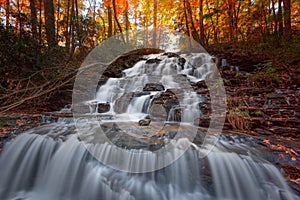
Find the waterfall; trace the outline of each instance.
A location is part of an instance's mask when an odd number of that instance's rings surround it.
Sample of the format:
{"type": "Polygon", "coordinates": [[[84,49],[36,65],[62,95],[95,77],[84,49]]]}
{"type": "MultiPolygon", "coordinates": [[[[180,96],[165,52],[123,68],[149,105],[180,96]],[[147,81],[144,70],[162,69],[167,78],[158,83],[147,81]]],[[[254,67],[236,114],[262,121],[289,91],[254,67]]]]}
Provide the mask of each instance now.
{"type": "MultiPolygon", "coordinates": [[[[86,102],[90,109],[90,113],[97,113],[99,104],[104,103],[109,103],[111,107],[105,114],[112,114],[115,119],[120,119],[125,114],[130,115],[130,119],[137,121],[147,115],[141,115],[141,113],[148,114],[148,116],[151,105],[149,105],[151,95],[134,96],[135,92],[147,91],[161,93],[169,89],[175,90],[178,89],[185,89],[188,82],[197,82],[200,80],[204,80],[211,70],[213,65],[212,58],[209,54],[202,53],[194,54],[176,56],[172,57],[164,54],[151,55],[145,56],[146,60],[138,61],[133,67],[123,71],[123,77],[117,78],[109,78],[103,85],[99,87],[94,99],[86,102]],[[123,109],[118,109],[124,101],[119,99],[130,93],[134,94],[126,99],[127,107],[123,109]],[[164,88],[147,88],[147,84],[161,84],[164,88]],[[144,107],[147,105],[148,109],[144,107]]],[[[183,113],[183,122],[187,122],[200,113],[194,112],[196,109],[195,104],[200,101],[198,95],[185,93],[183,96],[181,103],[184,108],[183,113]],[[189,112],[193,110],[193,113],[189,112]]]]}
{"type": "MultiPolygon", "coordinates": [[[[291,191],[279,170],[274,166],[261,158],[258,151],[245,143],[241,144],[228,142],[221,137],[213,150],[207,155],[206,145],[203,149],[197,142],[192,143],[189,139],[189,129],[197,131],[193,121],[202,115],[198,104],[203,101],[203,97],[189,87],[191,82],[195,83],[206,78],[213,66],[212,57],[204,53],[176,56],[171,56],[167,54],[147,55],[144,60],[137,62],[133,67],[123,71],[123,76],[119,78],[110,78],[104,84],[100,86],[93,99],[81,103],[91,109],[85,109],[92,118],[60,118],[57,123],[52,123],[31,129],[5,144],[4,149],[0,155],[0,200],[142,200],[248,200],[291,200],[300,199],[291,191]],[[153,126],[140,127],[137,122],[148,117],[152,120],[153,126]],[[114,168],[116,163],[124,167],[119,170],[114,168]],[[81,124],[85,131],[83,135],[79,132],[81,124]],[[101,157],[100,160],[92,154],[91,150],[101,157]],[[167,163],[171,160],[170,164],[160,168],[162,163],[167,163]],[[156,153],[160,150],[163,152],[163,157],[156,153]],[[184,136],[178,139],[177,134],[184,136]],[[167,146],[172,148],[161,148],[167,146]]],[[[213,142],[214,136],[207,136],[198,130],[196,140],[201,143],[204,137],[208,137],[213,142]]]]}
{"type": "MultiPolygon", "coordinates": [[[[235,149],[240,149],[238,155],[233,148],[226,150],[217,147],[204,159],[200,159],[201,149],[189,148],[182,157],[169,166],[154,172],[138,174],[127,173],[109,168],[93,158],[74,134],[67,135],[64,142],[45,135],[36,135],[46,131],[50,132],[62,128],[62,124],[54,124],[23,134],[5,146],[0,158],[0,199],[5,200],[19,199],[34,200],[44,199],[49,200],[65,200],[124,199],[137,200],[144,199],[171,200],[210,199],[235,199],[278,200],[283,199],[291,200],[299,198],[291,192],[278,169],[272,165],[248,154],[240,154],[242,150],[246,151],[245,147],[237,145],[235,149]]],[[[114,147],[107,143],[96,146],[102,152],[103,156],[113,162],[117,155],[114,147]]],[[[147,160],[139,160],[140,164],[132,167],[144,167],[155,164],[156,157],[149,150],[147,160]]],[[[181,153],[180,144],[173,153],[181,153]]],[[[125,159],[124,164],[131,165],[131,159],[125,159]]],[[[68,127],[69,131],[73,131],[72,127],[68,127]]],[[[68,130],[63,129],[60,134],[68,130]]]]}

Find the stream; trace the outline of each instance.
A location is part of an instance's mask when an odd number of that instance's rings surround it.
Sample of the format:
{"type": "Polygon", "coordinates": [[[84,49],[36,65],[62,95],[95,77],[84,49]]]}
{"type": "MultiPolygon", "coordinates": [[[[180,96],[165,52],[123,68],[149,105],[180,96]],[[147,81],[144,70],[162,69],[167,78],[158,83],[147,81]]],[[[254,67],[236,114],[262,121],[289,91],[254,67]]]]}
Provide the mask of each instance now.
{"type": "Polygon", "coordinates": [[[281,171],[266,159],[255,138],[241,135],[209,134],[220,127],[201,128],[195,121],[210,119],[211,126],[219,120],[213,120],[214,113],[222,110],[221,104],[213,105],[213,92],[209,96],[200,94],[193,89],[213,71],[214,62],[211,56],[204,53],[176,55],[166,53],[146,56],[130,68],[123,71],[122,77],[110,78],[100,85],[93,99],[80,102],[71,108],[56,112],[66,115],[74,114],[74,117],[60,117],[54,121],[51,117],[43,117],[43,125],[30,129],[20,134],[15,138],[6,142],[0,155],[0,200],[111,200],[142,200],[191,200],[195,199],[240,200],[293,200],[300,199],[290,188],[281,171]],[[206,110],[200,109],[204,105],[209,105],[206,110]]]}

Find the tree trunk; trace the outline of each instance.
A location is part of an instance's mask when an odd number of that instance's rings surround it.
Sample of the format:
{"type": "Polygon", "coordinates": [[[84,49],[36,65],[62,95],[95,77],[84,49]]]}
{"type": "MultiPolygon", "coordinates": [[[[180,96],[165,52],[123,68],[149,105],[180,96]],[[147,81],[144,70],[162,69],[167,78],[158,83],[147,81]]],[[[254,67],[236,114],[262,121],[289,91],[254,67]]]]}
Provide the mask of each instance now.
{"type": "Polygon", "coordinates": [[[115,0],[112,0],[113,5],[114,17],[115,21],[117,24],[118,28],[120,32],[121,37],[123,42],[126,43],[124,37],[122,30],[122,28],[119,22],[117,17],[116,6],[115,0]]]}
{"type": "Polygon", "coordinates": [[[271,0],[272,4],[272,10],[274,18],[274,31],[273,31],[277,38],[278,34],[278,21],[276,13],[275,4],[274,0],[271,0]]]}
{"type": "Polygon", "coordinates": [[[70,48],[71,46],[70,50],[71,48],[70,55],[70,59],[73,55],[73,53],[75,49],[75,45],[74,30],[75,13],[75,7],[74,3],[75,3],[74,1],[76,0],[71,0],[71,8],[70,23],[70,30],[69,35],[71,43],[70,48]]]}
{"type": "Polygon", "coordinates": [[[9,26],[10,24],[10,0],[6,0],[6,12],[5,10],[6,14],[5,12],[6,16],[6,26],[9,26]]]}
{"type": "Polygon", "coordinates": [[[42,5],[43,1],[41,0],[39,0],[39,44],[42,44],[42,5]]]}
{"type": "Polygon", "coordinates": [[[291,38],[291,0],[283,0],[284,8],[284,27],[286,38],[289,39],[291,38]]]}
{"type": "Polygon", "coordinates": [[[30,19],[31,23],[31,29],[33,37],[34,38],[36,38],[37,34],[37,14],[36,9],[35,0],[30,0],[30,7],[31,15],[30,19]]]}
{"type": "Polygon", "coordinates": [[[156,47],[157,41],[157,32],[156,34],[157,30],[157,0],[154,0],[154,12],[153,19],[154,17],[153,32],[153,47],[156,47]]]}
{"type": "Polygon", "coordinates": [[[108,37],[112,37],[112,32],[113,34],[112,28],[112,24],[113,26],[112,21],[112,12],[110,2],[107,6],[107,9],[108,13],[107,11],[108,15],[108,37]]]}
{"type": "Polygon", "coordinates": [[[128,13],[129,12],[128,9],[129,11],[128,0],[126,0],[125,11],[124,10],[125,20],[126,35],[126,41],[129,42],[129,32],[128,32],[130,25],[128,13]]]}
{"type": "Polygon", "coordinates": [[[233,5],[234,5],[232,0],[228,0],[228,9],[229,25],[229,31],[230,41],[233,42],[234,40],[234,26],[233,11],[233,5]]]}
{"type": "Polygon", "coordinates": [[[59,34],[59,26],[60,28],[59,24],[60,12],[60,8],[61,4],[60,6],[60,0],[57,0],[57,12],[56,10],[57,14],[56,27],[56,39],[58,42],[59,34]]]}
{"type": "Polygon", "coordinates": [[[277,16],[278,20],[279,32],[280,38],[283,34],[283,25],[282,10],[282,0],[278,0],[278,18],[277,16]]]}
{"type": "MultiPolygon", "coordinates": [[[[199,5],[199,9],[200,9],[199,13],[200,25],[200,41],[201,45],[204,45],[205,36],[204,27],[203,11],[203,0],[200,0],[199,5]]],[[[216,35],[216,30],[215,33],[216,35]]]]}
{"type": "Polygon", "coordinates": [[[188,38],[189,49],[193,48],[192,47],[191,39],[190,36],[190,32],[188,19],[187,12],[186,0],[184,0],[184,13],[186,25],[187,32],[188,38]]]}
{"type": "Polygon", "coordinates": [[[55,46],[56,46],[55,31],[55,26],[54,11],[54,7],[53,0],[44,0],[44,4],[45,20],[46,35],[47,39],[48,46],[51,48],[55,46]]]}
{"type": "Polygon", "coordinates": [[[77,39],[79,42],[79,47],[80,47],[82,46],[81,41],[81,37],[82,33],[80,33],[79,26],[79,15],[78,4],[78,0],[75,0],[75,26],[77,35],[77,39]]]}
{"type": "Polygon", "coordinates": [[[66,51],[69,52],[70,48],[70,43],[69,30],[69,26],[70,10],[70,0],[67,0],[67,5],[66,20],[65,34],[66,40],[66,51]]]}
{"type": "Polygon", "coordinates": [[[20,0],[17,0],[16,4],[17,2],[17,10],[16,21],[15,25],[16,31],[20,30],[20,26],[19,25],[21,24],[20,19],[20,0]]]}
{"type": "Polygon", "coordinates": [[[238,5],[236,9],[235,3],[233,3],[234,17],[234,23],[233,25],[235,32],[234,34],[237,40],[238,40],[239,26],[238,27],[239,23],[239,15],[241,7],[241,1],[238,1],[238,5]]]}
{"type": "Polygon", "coordinates": [[[199,36],[195,27],[193,18],[193,14],[189,0],[186,0],[186,4],[190,19],[192,31],[192,36],[195,41],[200,42],[199,36]]]}
{"type": "Polygon", "coordinates": [[[263,13],[264,20],[265,26],[265,36],[264,37],[269,35],[269,26],[268,19],[266,18],[268,18],[267,14],[268,12],[267,7],[264,3],[263,1],[263,7],[262,5],[263,13]]]}

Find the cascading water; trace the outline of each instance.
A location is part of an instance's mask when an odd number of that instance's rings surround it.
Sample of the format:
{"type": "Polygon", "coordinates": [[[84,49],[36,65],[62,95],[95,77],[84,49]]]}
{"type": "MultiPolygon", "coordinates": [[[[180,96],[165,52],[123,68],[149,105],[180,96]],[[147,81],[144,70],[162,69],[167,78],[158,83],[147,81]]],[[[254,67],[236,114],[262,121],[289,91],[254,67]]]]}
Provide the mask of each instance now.
{"type": "MultiPolygon", "coordinates": [[[[246,144],[232,144],[222,140],[217,143],[215,148],[206,157],[201,158],[205,150],[183,138],[175,140],[171,136],[174,131],[171,126],[166,126],[169,130],[162,135],[151,137],[145,142],[139,132],[141,128],[134,126],[124,126],[122,131],[110,122],[135,122],[148,116],[156,123],[160,120],[190,122],[202,113],[198,110],[199,104],[203,100],[196,92],[184,90],[186,82],[196,82],[205,78],[211,69],[211,57],[206,54],[193,54],[180,57],[171,57],[160,55],[151,55],[131,68],[124,71],[124,77],[109,79],[104,85],[100,87],[94,99],[89,102],[84,102],[88,107],[93,101],[97,104],[109,103],[110,107],[106,112],[96,115],[104,131],[110,127],[111,132],[105,133],[112,142],[103,141],[100,136],[89,134],[84,136],[88,142],[84,143],[78,139],[74,122],[65,120],[59,123],[53,123],[32,129],[21,135],[12,141],[7,143],[0,157],[0,200],[94,200],[99,199],[104,200],[117,199],[174,200],[213,199],[260,200],[300,199],[289,188],[279,170],[271,164],[260,158],[256,150],[246,144]],[[184,154],[180,158],[167,167],[155,171],[144,173],[130,173],[114,169],[101,163],[90,154],[86,147],[94,148],[107,163],[116,163],[117,159],[122,160],[122,164],[133,171],[157,165],[159,159],[154,152],[162,143],[169,143],[174,147],[174,151],[170,152],[166,151],[166,158],[184,154]],[[159,102],[168,102],[172,102],[166,109],[167,115],[155,121],[156,114],[159,110],[165,108],[159,102]],[[115,145],[127,148],[132,153],[133,157],[125,157],[116,149],[115,145]],[[181,101],[176,103],[170,91],[174,91],[181,101]],[[139,136],[143,139],[133,139],[132,135],[139,136]],[[185,151],[185,145],[192,145],[185,151]],[[101,117],[110,114],[109,118],[101,117]],[[177,111],[181,117],[176,116],[177,111]]],[[[92,126],[85,131],[93,133],[96,128],[92,126]]],[[[146,127],[144,134],[152,131],[150,127],[146,127]]],[[[204,134],[199,132],[197,137],[201,138],[204,134]]],[[[182,123],[189,127],[193,124],[182,123]]],[[[94,113],[99,109],[91,109],[94,113]]]]}
{"type": "MultiPolygon", "coordinates": [[[[278,169],[266,162],[241,153],[250,150],[238,144],[226,151],[219,146],[204,159],[199,159],[200,149],[190,149],[179,159],[171,165],[158,171],[141,174],[134,174],[118,171],[101,164],[90,156],[83,144],[78,141],[76,135],[62,136],[67,132],[74,132],[74,127],[63,124],[51,124],[53,125],[30,131],[16,138],[12,143],[8,144],[0,159],[0,195],[1,199],[55,200],[66,199],[71,200],[118,199],[158,199],[187,200],[196,199],[266,199],[270,200],[283,199],[298,199],[290,190],[278,169]],[[47,135],[38,135],[46,132],[56,132],[62,139],[54,139],[47,135]]],[[[115,155],[114,149],[106,143],[97,147],[107,159],[112,159],[115,155]]],[[[155,164],[155,157],[149,156],[149,160],[146,164],[155,164]]],[[[177,149],[178,153],[181,151],[180,144],[177,149]]],[[[141,160],[140,167],[146,163],[141,160]]],[[[126,160],[127,164],[130,165],[130,160],[126,160]]]]}

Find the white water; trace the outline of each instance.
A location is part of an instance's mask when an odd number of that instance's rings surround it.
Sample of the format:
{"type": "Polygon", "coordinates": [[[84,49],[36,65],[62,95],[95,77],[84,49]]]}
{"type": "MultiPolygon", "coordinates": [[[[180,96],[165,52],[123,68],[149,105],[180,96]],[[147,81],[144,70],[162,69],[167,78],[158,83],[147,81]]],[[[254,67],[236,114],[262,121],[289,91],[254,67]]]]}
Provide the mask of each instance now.
{"type": "MultiPolygon", "coordinates": [[[[276,167],[259,158],[253,150],[245,145],[233,145],[223,141],[206,157],[202,158],[203,150],[194,144],[184,153],[184,146],[191,144],[186,138],[169,141],[176,148],[170,152],[166,151],[166,160],[173,157],[183,154],[179,159],[170,165],[158,171],[138,174],[122,172],[111,168],[100,163],[89,154],[83,143],[78,140],[75,127],[72,121],[63,120],[62,123],[54,123],[27,131],[6,145],[0,156],[0,200],[125,200],[215,200],[291,200],[300,198],[291,192],[282,175],[276,167]]],[[[137,121],[149,114],[151,99],[155,95],[159,95],[162,91],[154,92],[133,97],[121,103],[128,103],[128,107],[121,113],[114,113],[117,100],[126,93],[142,91],[146,83],[162,83],[165,89],[186,89],[184,85],[188,79],[193,82],[203,79],[211,69],[211,57],[204,53],[184,56],[188,61],[181,67],[177,58],[169,58],[159,55],[152,55],[148,58],[162,58],[159,64],[146,64],[146,61],[140,61],[134,67],[124,71],[126,75],[121,78],[111,78],[100,88],[95,96],[88,104],[95,102],[104,103],[109,102],[111,106],[109,113],[114,115],[114,121],[137,121]]],[[[84,144],[96,150],[107,163],[113,163],[117,161],[133,171],[144,171],[158,164],[157,154],[147,149],[140,150],[134,149],[130,150],[132,157],[125,157],[111,144],[101,141],[96,144],[84,144]]],[[[203,100],[194,91],[183,91],[180,107],[182,113],[181,122],[191,122],[201,114],[198,108],[198,103],[203,100]]],[[[174,119],[174,106],[166,119],[174,119]]]]}
{"type": "MultiPolygon", "coordinates": [[[[87,102],[88,105],[98,103],[110,103],[111,107],[108,113],[102,113],[105,114],[112,114],[115,119],[121,119],[125,113],[132,121],[137,121],[145,116],[141,113],[148,114],[148,113],[142,112],[146,101],[148,101],[154,95],[144,95],[137,97],[131,98],[127,108],[124,113],[115,113],[115,107],[120,105],[116,104],[116,103],[119,98],[128,93],[142,91],[146,84],[149,83],[162,84],[165,90],[169,89],[173,90],[180,89],[184,89],[184,95],[180,102],[184,109],[183,122],[192,122],[191,120],[195,118],[195,116],[200,114],[197,110],[195,105],[199,102],[199,97],[193,93],[189,92],[188,89],[189,82],[197,82],[204,79],[212,69],[213,65],[212,58],[210,55],[203,53],[197,53],[199,54],[182,55],[181,59],[185,59],[186,63],[180,63],[179,58],[173,57],[169,58],[162,54],[145,56],[145,58],[149,60],[154,58],[161,60],[158,64],[152,63],[148,63],[144,60],[137,62],[133,67],[123,71],[124,76],[120,78],[111,78],[106,81],[106,83],[99,88],[93,100],[87,102]]],[[[95,113],[95,109],[90,106],[90,111],[95,113]]]]}
{"type": "MultiPolygon", "coordinates": [[[[54,140],[46,135],[40,135],[32,134],[44,131],[52,132],[54,129],[62,134],[67,130],[72,131],[72,127],[61,124],[53,124],[31,132],[23,134],[7,145],[0,158],[0,200],[7,200],[17,199],[38,200],[94,200],[98,199],[109,200],[127,199],[172,200],[224,199],[275,200],[286,200],[300,199],[289,190],[282,175],[273,165],[261,160],[253,158],[246,154],[237,154],[231,150],[227,151],[221,150],[217,147],[206,159],[199,159],[200,149],[190,149],[178,160],[168,167],[155,172],[139,174],[131,174],[112,169],[101,164],[90,156],[83,144],[79,142],[74,134],[69,136],[65,142],[54,140]]],[[[105,143],[95,147],[112,163],[118,156],[116,150],[109,144],[105,143]]],[[[147,165],[155,165],[155,156],[149,150],[147,160],[140,160],[140,164],[132,167],[147,167],[147,165]]],[[[131,165],[132,159],[124,159],[124,164],[131,165]]],[[[174,153],[181,153],[180,143],[174,153]]],[[[245,147],[238,145],[234,148],[245,150],[245,147]]]]}

